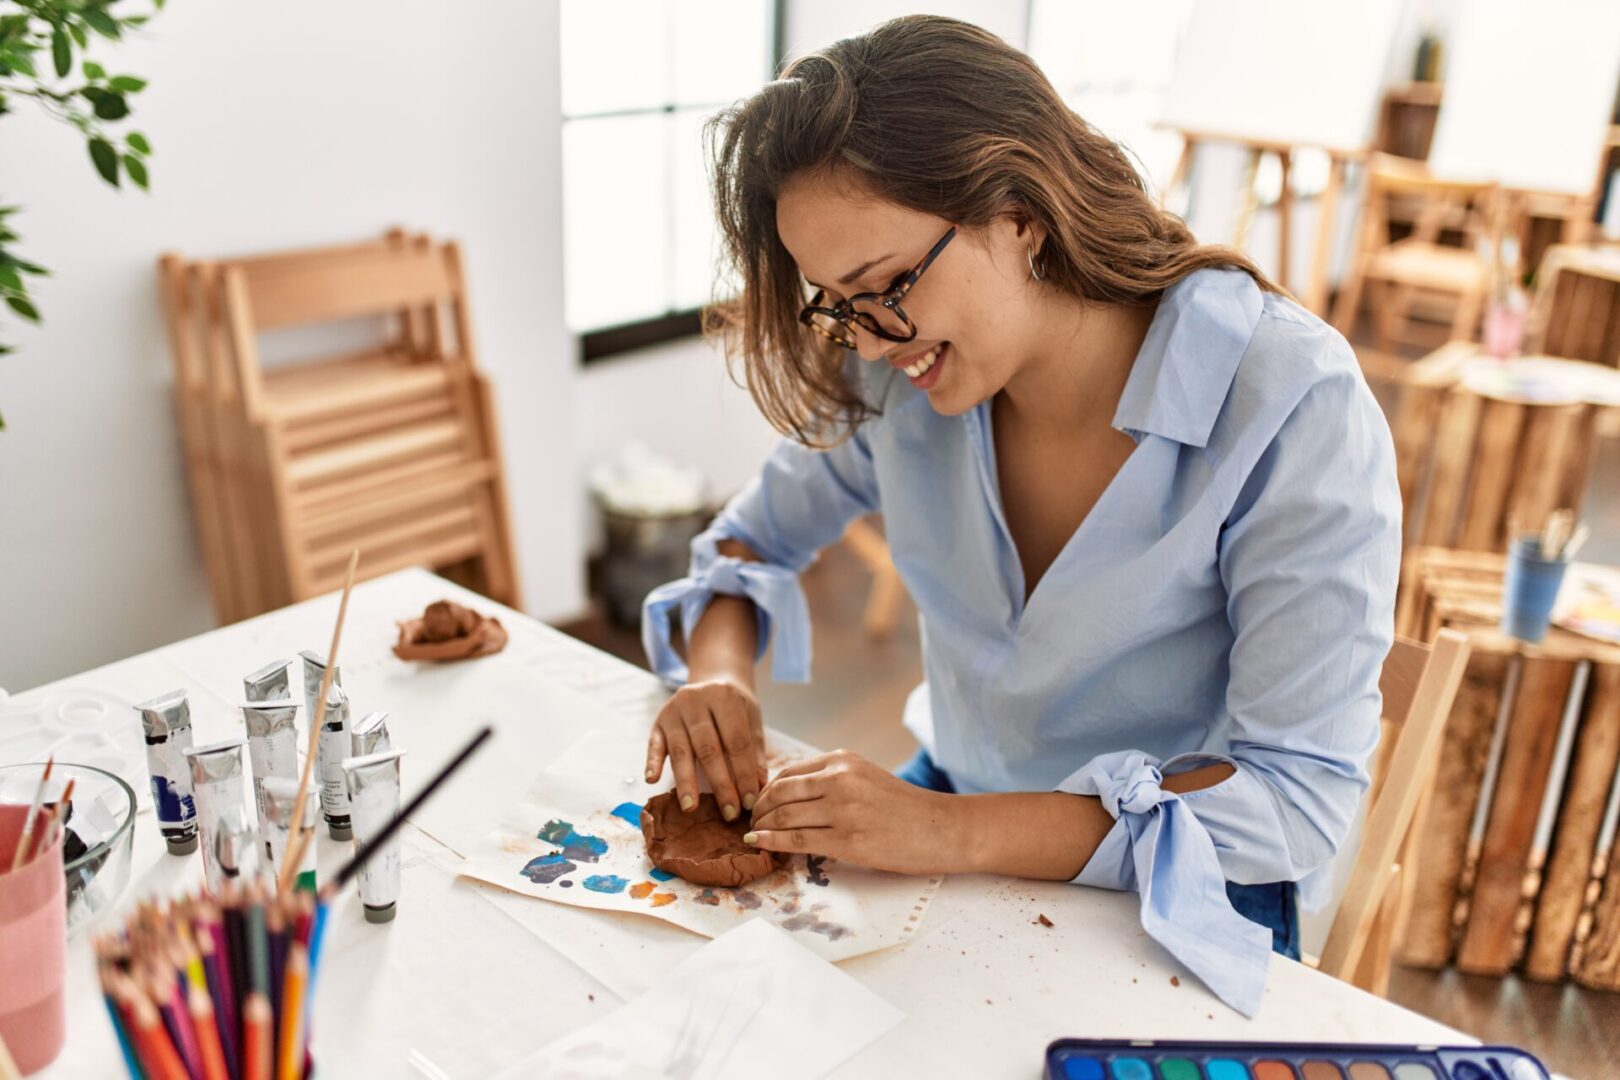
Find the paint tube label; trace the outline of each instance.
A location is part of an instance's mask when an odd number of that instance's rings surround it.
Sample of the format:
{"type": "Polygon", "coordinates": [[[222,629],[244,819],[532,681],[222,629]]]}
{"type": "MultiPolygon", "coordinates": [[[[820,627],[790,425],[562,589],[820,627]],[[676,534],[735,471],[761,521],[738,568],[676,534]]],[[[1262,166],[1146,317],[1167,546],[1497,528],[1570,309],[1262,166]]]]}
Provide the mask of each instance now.
{"type": "Polygon", "coordinates": [[[196,834],[197,811],[184,753],[191,745],[191,729],[186,727],[159,738],[146,740],[146,750],[157,819],[165,839],[176,840],[189,839],[196,834]]]}
{"type": "Polygon", "coordinates": [[[345,829],[350,826],[350,801],[340,763],[349,756],[350,737],[345,723],[323,725],[320,737],[318,761],[321,778],[321,807],[330,827],[345,829]]]}

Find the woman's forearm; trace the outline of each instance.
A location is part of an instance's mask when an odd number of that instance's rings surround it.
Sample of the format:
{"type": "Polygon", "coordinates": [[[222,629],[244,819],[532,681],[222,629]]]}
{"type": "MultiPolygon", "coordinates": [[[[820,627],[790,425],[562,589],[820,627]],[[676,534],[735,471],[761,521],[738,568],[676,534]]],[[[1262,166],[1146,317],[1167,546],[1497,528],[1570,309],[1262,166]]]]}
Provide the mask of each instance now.
{"type": "MultiPolygon", "coordinates": [[[[1098,798],[1057,792],[1029,793],[997,793],[959,796],[957,800],[962,872],[999,874],[1039,880],[1069,881],[1080,874],[1115,823],[1098,798]]],[[[1234,771],[1231,765],[1217,764],[1163,778],[1163,790],[1178,793],[1208,788],[1228,778],[1234,771]]]]}

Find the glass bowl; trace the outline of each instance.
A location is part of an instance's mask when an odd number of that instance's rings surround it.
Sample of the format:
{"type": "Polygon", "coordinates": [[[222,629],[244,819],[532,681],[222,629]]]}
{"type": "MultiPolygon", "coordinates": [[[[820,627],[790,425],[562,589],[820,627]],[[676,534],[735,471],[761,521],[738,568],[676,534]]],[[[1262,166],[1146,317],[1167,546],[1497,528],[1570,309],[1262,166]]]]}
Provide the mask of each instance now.
{"type": "MultiPolygon", "coordinates": [[[[71,777],[75,784],[64,844],[68,931],[70,935],[99,912],[115,904],[127,885],[130,873],[136,805],[136,794],[122,778],[100,768],[58,761],[53,768],[48,798],[58,797],[71,777]]],[[[31,805],[44,763],[0,766],[0,803],[31,805]]]]}

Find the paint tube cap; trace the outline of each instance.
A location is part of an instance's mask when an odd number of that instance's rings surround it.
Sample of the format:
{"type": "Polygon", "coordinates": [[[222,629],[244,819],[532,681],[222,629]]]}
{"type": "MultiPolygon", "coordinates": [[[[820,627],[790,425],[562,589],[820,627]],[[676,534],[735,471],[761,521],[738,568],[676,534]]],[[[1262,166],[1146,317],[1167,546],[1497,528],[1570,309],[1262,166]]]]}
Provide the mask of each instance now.
{"type": "Polygon", "coordinates": [[[368,905],[363,905],[364,915],[367,922],[374,923],[386,923],[395,919],[397,904],[392,902],[384,906],[375,907],[368,905]]]}
{"type": "Polygon", "coordinates": [[[168,853],[177,856],[184,856],[197,852],[198,846],[198,835],[194,832],[188,837],[177,839],[165,837],[168,853]]]}
{"type": "Polygon", "coordinates": [[[350,841],[353,837],[352,826],[346,823],[341,825],[328,820],[329,835],[331,839],[341,841],[350,841]]]}

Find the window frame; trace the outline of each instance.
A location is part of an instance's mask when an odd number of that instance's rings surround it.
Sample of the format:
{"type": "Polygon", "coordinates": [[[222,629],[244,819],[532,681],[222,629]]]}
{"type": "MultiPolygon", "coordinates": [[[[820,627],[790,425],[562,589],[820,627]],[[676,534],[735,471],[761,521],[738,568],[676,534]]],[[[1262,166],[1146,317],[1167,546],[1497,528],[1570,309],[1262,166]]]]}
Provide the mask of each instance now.
{"type": "MultiPolygon", "coordinates": [[[[663,313],[643,319],[580,333],[569,332],[579,341],[579,366],[585,367],[648,348],[688,340],[701,334],[702,306],[663,313]]],[[[786,0],[771,0],[771,71],[779,72],[785,59],[786,0]]],[[[618,115],[649,115],[661,112],[670,115],[680,110],[674,102],[667,102],[660,107],[616,111],[562,119],[564,125],[571,120],[594,119],[618,115]]]]}

